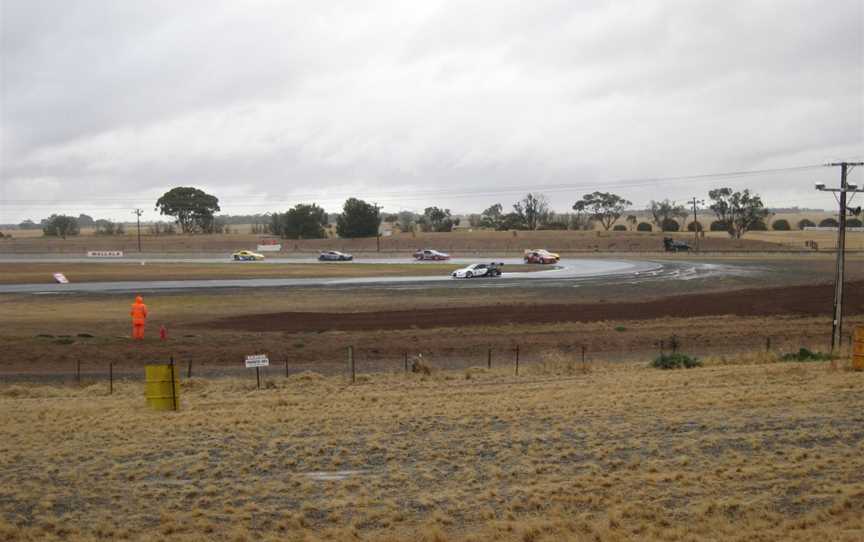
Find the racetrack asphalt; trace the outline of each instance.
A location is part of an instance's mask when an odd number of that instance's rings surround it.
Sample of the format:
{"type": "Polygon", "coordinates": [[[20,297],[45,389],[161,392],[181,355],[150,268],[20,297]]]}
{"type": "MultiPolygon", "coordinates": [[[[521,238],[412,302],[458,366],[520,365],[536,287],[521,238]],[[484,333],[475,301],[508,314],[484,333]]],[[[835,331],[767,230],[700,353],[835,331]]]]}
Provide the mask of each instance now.
{"type": "MultiPolygon", "coordinates": [[[[0,285],[0,293],[60,294],[65,293],[116,293],[127,292],[178,291],[198,289],[245,288],[377,286],[381,287],[421,287],[425,284],[449,282],[455,286],[500,287],[564,284],[585,281],[665,279],[687,279],[711,274],[736,272],[735,266],[687,262],[661,262],[645,260],[585,259],[563,259],[556,265],[538,272],[506,272],[499,278],[452,279],[449,275],[437,276],[333,278],[276,278],[96,282],[61,284],[20,284],[0,285]]],[[[497,261],[506,264],[523,263],[521,258],[453,258],[448,263],[460,265],[486,261],[497,261]]],[[[262,262],[237,262],[237,265],[260,265],[268,263],[303,263],[318,262],[315,258],[271,258],[262,262]]],[[[225,258],[154,258],[149,261],[168,262],[225,263],[225,258]]],[[[92,258],[37,258],[2,258],[7,262],[37,261],[76,262],[80,261],[93,262],[92,258]]],[[[415,260],[408,258],[371,258],[354,261],[355,264],[409,263],[415,260]]],[[[114,260],[97,260],[101,262],[131,263],[139,259],[123,258],[114,260]]],[[[321,262],[321,265],[341,265],[337,262],[321,262]]]]}

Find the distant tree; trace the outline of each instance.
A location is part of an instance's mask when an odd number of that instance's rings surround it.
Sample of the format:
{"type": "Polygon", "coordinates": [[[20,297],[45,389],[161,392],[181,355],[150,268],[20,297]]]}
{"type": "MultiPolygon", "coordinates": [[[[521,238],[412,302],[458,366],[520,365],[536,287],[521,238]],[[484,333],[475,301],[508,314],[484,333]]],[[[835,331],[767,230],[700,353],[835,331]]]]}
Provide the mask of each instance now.
{"type": "Polygon", "coordinates": [[[22,221],[18,226],[19,229],[25,230],[38,229],[42,226],[29,219],[22,221]]]}
{"type": "Polygon", "coordinates": [[[536,230],[539,226],[546,221],[550,211],[547,199],[544,195],[528,193],[524,198],[513,205],[514,212],[519,218],[523,226],[521,229],[536,230]]]}
{"type": "Polygon", "coordinates": [[[835,219],[833,218],[826,218],[819,222],[819,227],[830,227],[835,228],[839,226],[839,222],[835,219]]]}
{"type": "Polygon", "coordinates": [[[662,231],[667,232],[676,232],[680,230],[680,225],[678,221],[672,218],[667,218],[662,221],[661,227],[662,231]]]}
{"type": "Polygon", "coordinates": [[[441,209],[437,207],[427,207],[419,220],[419,223],[424,232],[450,232],[456,224],[452,217],[449,209],[441,209]]]}
{"type": "Polygon", "coordinates": [[[636,229],[640,232],[652,232],[653,228],[651,224],[646,222],[643,222],[639,223],[636,229]]]}
{"type": "Polygon", "coordinates": [[[596,191],[592,193],[584,195],[582,199],[576,202],[572,207],[574,211],[581,212],[587,212],[591,217],[602,225],[607,232],[623,213],[627,206],[632,205],[632,203],[616,194],[596,191]]]}
{"type": "Polygon", "coordinates": [[[398,214],[394,213],[386,213],[384,214],[383,215],[383,221],[384,223],[393,224],[397,222],[398,222],[398,214]]]}
{"type": "Polygon", "coordinates": [[[468,215],[468,219],[470,227],[474,228],[478,228],[482,226],[482,215],[474,213],[468,215]]]}
{"type": "Polygon", "coordinates": [[[44,221],[43,232],[46,236],[60,237],[65,240],[69,236],[73,236],[78,235],[80,230],[77,219],[72,216],[54,214],[44,221]]]}
{"type": "Polygon", "coordinates": [[[650,200],[649,209],[652,214],[654,224],[662,229],[664,224],[668,224],[670,220],[678,218],[684,219],[689,215],[685,207],[669,199],[661,201],[650,200]]]}
{"type": "Polygon", "coordinates": [[[628,229],[626,225],[621,224],[617,224],[612,228],[614,232],[615,231],[627,231],[628,229]]]}
{"type": "Polygon", "coordinates": [[[80,228],[85,228],[94,227],[95,223],[94,219],[90,216],[86,214],[79,214],[78,220],[78,224],[80,228]]]}
{"type": "Polygon", "coordinates": [[[638,222],[638,219],[636,215],[629,215],[626,217],[626,221],[632,231],[636,226],[638,222]]]}
{"type": "Polygon", "coordinates": [[[771,213],[765,208],[760,196],[750,193],[749,188],[739,192],[735,192],[730,188],[720,188],[709,191],[709,197],[713,202],[710,207],[720,221],[726,224],[728,234],[734,238],[739,239],[761,221],[765,221],[771,213]]]}
{"type": "Polygon", "coordinates": [[[513,212],[502,215],[498,230],[524,230],[528,229],[523,215],[515,212],[513,212]]]}
{"type": "Polygon", "coordinates": [[[317,239],[326,237],[326,233],[324,228],[327,224],[327,213],[316,204],[299,204],[284,213],[273,213],[271,220],[271,229],[273,233],[287,239],[317,239]]]}
{"type": "Polygon", "coordinates": [[[862,226],[862,220],[855,218],[849,218],[846,222],[846,227],[849,228],[861,228],[862,226]]]}
{"type": "Polygon", "coordinates": [[[765,221],[760,219],[756,221],[750,226],[749,230],[752,231],[766,231],[768,230],[768,226],[766,222],[765,221]]]}
{"type": "Polygon", "coordinates": [[[123,224],[104,219],[100,219],[93,222],[96,230],[95,233],[99,235],[111,236],[116,235],[123,235],[125,231],[123,224]]]}
{"type": "Polygon", "coordinates": [[[805,218],[798,221],[797,226],[799,230],[803,230],[808,227],[814,227],[817,225],[812,221],[810,220],[805,218]]]}
{"type": "Polygon", "coordinates": [[[687,224],[687,230],[690,232],[699,231],[699,232],[703,231],[703,227],[701,223],[701,222],[696,221],[692,221],[687,224]]]}
{"type": "Polygon", "coordinates": [[[776,231],[787,231],[791,230],[790,223],[785,219],[777,219],[772,224],[772,229],[776,231]]]}
{"type": "Polygon", "coordinates": [[[339,216],[337,222],[337,233],[340,237],[347,238],[370,237],[377,236],[381,219],[379,207],[356,198],[350,198],[343,204],[343,211],[339,216]]]}
{"type": "Polygon", "coordinates": [[[399,229],[403,232],[409,232],[414,231],[415,226],[418,218],[417,214],[409,211],[400,211],[398,214],[398,223],[399,229]]]}
{"type": "Polygon", "coordinates": [[[160,215],[173,216],[183,233],[194,233],[198,232],[209,233],[214,232],[214,213],[220,210],[217,198],[195,187],[177,187],[170,190],[156,201],[156,210],[160,210],[160,215]]]}
{"type": "Polygon", "coordinates": [[[717,231],[728,232],[728,226],[723,222],[719,220],[711,221],[710,228],[709,226],[710,231],[717,231]]]}
{"type": "Polygon", "coordinates": [[[502,227],[503,223],[503,207],[500,203],[496,203],[482,212],[480,221],[481,227],[498,230],[507,229],[502,227]]]}

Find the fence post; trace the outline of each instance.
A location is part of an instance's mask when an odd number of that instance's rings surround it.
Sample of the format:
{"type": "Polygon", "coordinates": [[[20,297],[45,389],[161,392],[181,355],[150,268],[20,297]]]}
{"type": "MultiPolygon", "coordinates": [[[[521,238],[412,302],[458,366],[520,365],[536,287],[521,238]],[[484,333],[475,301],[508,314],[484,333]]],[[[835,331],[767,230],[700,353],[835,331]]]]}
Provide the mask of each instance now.
{"type": "Polygon", "coordinates": [[[515,374],[517,377],[519,373],[519,369],[520,351],[518,343],[515,347],[515,374]]]}
{"type": "Polygon", "coordinates": [[[288,360],[286,359],[284,363],[285,365],[285,375],[287,379],[289,376],[288,360]]]}
{"type": "Polygon", "coordinates": [[[767,337],[766,338],[766,352],[770,352],[771,350],[771,337],[769,336],[767,337]]]}
{"type": "Polygon", "coordinates": [[[354,359],[353,346],[348,346],[347,349],[348,364],[351,372],[351,381],[353,384],[356,380],[356,376],[355,365],[354,359]]]}
{"type": "Polygon", "coordinates": [[[492,349],[488,347],[487,356],[487,365],[488,369],[491,369],[492,365],[492,349]]]}
{"type": "Polygon", "coordinates": [[[260,367],[258,366],[256,366],[256,375],[257,389],[260,390],[260,367]]]}
{"type": "Polygon", "coordinates": [[[585,366],[585,362],[586,348],[583,344],[581,347],[581,360],[583,367],[585,366]]]}
{"type": "Polygon", "coordinates": [[[109,395],[113,395],[113,368],[114,362],[112,361],[110,362],[109,363],[109,395]]]}
{"type": "Polygon", "coordinates": [[[403,353],[404,369],[404,370],[407,374],[408,370],[408,355],[407,351],[403,353]]]}
{"type": "MultiPolygon", "coordinates": [[[[175,379],[175,371],[176,369],[173,354],[170,358],[170,374],[171,384],[172,402],[173,410],[176,411],[178,410],[177,397],[177,393],[175,379]]],[[[191,374],[191,359],[190,361],[189,370],[190,368],[189,374],[191,374]]]]}
{"type": "Polygon", "coordinates": [[[187,366],[187,379],[190,379],[192,376],[192,360],[191,357],[188,361],[187,366]]]}
{"type": "Polygon", "coordinates": [[[79,358],[77,361],[76,359],[76,381],[78,386],[80,387],[81,385],[81,362],[79,358]]]}

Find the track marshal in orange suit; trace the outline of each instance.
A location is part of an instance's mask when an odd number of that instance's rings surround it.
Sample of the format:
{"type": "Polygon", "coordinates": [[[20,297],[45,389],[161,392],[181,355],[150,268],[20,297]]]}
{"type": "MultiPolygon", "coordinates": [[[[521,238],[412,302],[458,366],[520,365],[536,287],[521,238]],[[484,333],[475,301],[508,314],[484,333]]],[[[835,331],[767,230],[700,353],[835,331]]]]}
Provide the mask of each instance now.
{"type": "Polygon", "coordinates": [[[132,340],[143,340],[147,314],[147,306],[144,304],[141,296],[137,296],[134,303],[132,304],[130,313],[132,320],[132,340]]]}

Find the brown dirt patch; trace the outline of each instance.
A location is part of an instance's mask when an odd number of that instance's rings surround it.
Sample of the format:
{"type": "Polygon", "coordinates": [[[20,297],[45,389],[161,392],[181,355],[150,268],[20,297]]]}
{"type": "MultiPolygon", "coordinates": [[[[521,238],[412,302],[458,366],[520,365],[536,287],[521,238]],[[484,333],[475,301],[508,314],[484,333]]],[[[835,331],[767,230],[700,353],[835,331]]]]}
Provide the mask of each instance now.
{"type": "MultiPolygon", "coordinates": [[[[695,317],[717,315],[757,316],[784,315],[816,316],[830,314],[834,286],[823,284],[729,292],[681,295],[658,300],[634,302],[569,304],[502,305],[467,307],[457,309],[441,308],[342,313],[326,312],[285,312],[228,317],[205,323],[202,327],[222,329],[264,332],[366,331],[384,329],[402,329],[511,324],[537,324],[561,322],[586,322],[610,320],[643,320],[681,316],[695,317]]],[[[846,314],[864,313],[864,282],[854,282],[847,285],[846,314]]]]}

